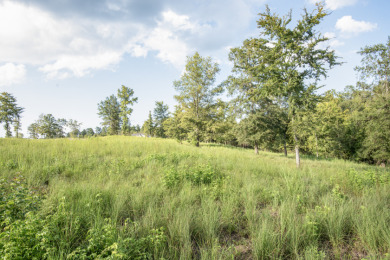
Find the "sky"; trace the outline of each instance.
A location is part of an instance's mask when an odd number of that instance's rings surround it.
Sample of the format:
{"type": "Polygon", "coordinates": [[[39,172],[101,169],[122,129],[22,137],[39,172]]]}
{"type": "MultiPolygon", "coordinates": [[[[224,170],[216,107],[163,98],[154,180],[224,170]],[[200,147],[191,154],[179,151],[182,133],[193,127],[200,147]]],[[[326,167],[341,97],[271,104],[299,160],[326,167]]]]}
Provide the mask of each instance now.
{"type": "MultiPolygon", "coordinates": [[[[81,128],[100,126],[101,120],[97,114],[97,104],[117,91],[123,85],[133,89],[138,100],[130,119],[132,125],[141,124],[147,119],[149,111],[153,111],[156,101],[163,101],[173,110],[175,104],[173,81],[178,80],[183,72],[187,57],[198,51],[201,56],[209,56],[220,65],[221,70],[217,77],[216,84],[222,82],[231,72],[232,65],[227,58],[231,47],[240,47],[245,39],[259,36],[260,30],[257,26],[258,14],[264,11],[267,4],[272,12],[283,15],[292,10],[293,19],[299,19],[305,7],[309,12],[315,8],[315,0],[85,0],[0,0],[0,92],[9,92],[17,98],[18,105],[25,108],[22,118],[22,131],[27,137],[27,127],[41,115],[51,113],[57,118],[73,119],[83,123],[81,128]]],[[[360,63],[361,57],[357,52],[364,46],[385,43],[390,35],[390,0],[325,0],[325,6],[330,13],[316,29],[330,39],[328,45],[335,50],[343,64],[329,71],[327,79],[322,81],[322,91],[333,89],[340,91],[346,86],[356,84],[357,76],[353,68],[360,63]]],[[[0,136],[4,136],[4,130],[0,130],[0,136]]]]}

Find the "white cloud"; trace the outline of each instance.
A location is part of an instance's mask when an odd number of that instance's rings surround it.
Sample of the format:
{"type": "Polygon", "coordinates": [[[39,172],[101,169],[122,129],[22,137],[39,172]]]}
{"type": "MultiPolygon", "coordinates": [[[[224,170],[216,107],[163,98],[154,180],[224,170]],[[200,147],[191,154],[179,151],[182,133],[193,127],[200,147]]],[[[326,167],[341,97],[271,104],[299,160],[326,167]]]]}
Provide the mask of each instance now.
{"type": "Polygon", "coordinates": [[[31,5],[24,5],[19,3],[8,1],[0,1],[0,46],[0,62],[11,62],[35,65],[49,77],[55,77],[62,78],[70,76],[82,77],[95,69],[107,69],[118,63],[125,52],[125,44],[129,36],[123,32],[136,31],[137,26],[115,23],[106,23],[80,19],[81,20],[66,20],[58,18],[47,12],[39,9],[31,5]]]}
{"type": "Polygon", "coordinates": [[[343,16],[342,18],[338,19],[335,26],[340,32],[344,33],[343,37],[348,37],[352,35],[356,35],[363,32],[368,32],[373,30],[377,28],[377,24],[369,22],[363,21],[358,21],[353,19],[352,16],[343,16]]]}
{"type": "MultiPolygon", "coordinates": [[[[62,16],[50,9],[43,9],[31,3],[26,5],[21,2],[9,0],[0,0],[0,63],[27,64],[37,68],[50,78],[81,77],[96,70],[115,68],[125,54],[129,54],[134,57],[146,57],[152,54],[164,62],[172,64],[181,70],[185,63],[186,56],[198,49],[203,55],[219,53],[227,44],[236,45],[240,36],[245,35],[245,30],[256,15],[254,5],[260,5],[262,1],[248,0],[241,1],[231,0],[218,0],[206,5],[193,4],[188,8],[174,2],[166,4],[165,11],[157,10],[160,18],[150,23],[144,23],[137,18],[126,17],[119,19],[100,19],[94,16],[62,16]],[[180,6],[174,12],[169,6],[180,6]],[[221,3],[226,7],[221,9],[221,3]]],[[[109,12],[126,13],[125,5],[127,0],[116,1],[106,0],[106,7],[109,12]]]]}
{"type": "Polygon", "coordinates": [[[171,63],[179,69],[183,67],[185,63],[186,56],[190,54],[191,50],[185,40],[182,39],[186,33],[192,34],[200,31],[201,27],[199,24],[190,21],[189,17],[185,15],[179,15],[171,11],[166,11],[162,13],[163,20],[157,22],[157,25],[142,41],[144,48],[151,51],[157,51],[157,57],[163,61],[171,63]]]}
{"type": "MultiPolygon", "coordinates": [[[[342,8],[346,6],[351,6],[357,3],[359,1],[357,0],[325,0],[325,7],[328,9],[332,10],[336,10],[342,8]]],[[[310,3],[314,4],[318,2],[320,2],[320,0],[310,0],[310,3]]]]}
{"type": "MultiPolygon", "coordinates": [[[[50,78],[63,78],[71,76],[81,77],[89,73],[93,70],[109,69],[119,62],[124,54],[128,53],[135,57],[146,57],[149,52],[156,51],[158,58],[179,68],[184,64],[185,58],[191,50],[184,39],[186,34],[195,34],[199,32],[201,27],[190,21],[189,16],[176,14],[172,11],[163,11],[161,20],[156,22],[156,26],[151,28],[133,23],[117,22],[101,22],[94,20],[82,19],[68,20],[55,17],[52,14],[30,5],[7,1],[0,1],[0,52],[0,62],[11,62],[35,65],[50,78]]],[[[116,9],[112,5],[110,9],[116,9]]]]}
{"type": "Polygon", "coordinates": [[[126,51],[135,57],[145,57],[151,52],[157,52],[156,57],[160,59],[161,61],[169,63],[173,65],[178,69],[182,69],[185,63],[186,57],[193,51],[188,43],[187,36],[192,35],[199,35],[203,29],[207,29],[208,25],[201,25],[197,22],[191,22],[188,15],[180,15],[170,10],[162,12],[162,19],[157,21],[157,25],[149,30],[143,29],[141,33],[131,39],[127,45],[126,51]]]}
{"type": "Polygon", "coordinates": [[[81,77],[87,74],[94,69],[105,69],[109,68],[113,64],[118,63],[121,59],[122,53],[113,51],[104,51],[104,52],[91,55],[73,55],[75,56],[67,55],[59,58],[56,62],[42,66],[40,70],[46,73],[49,78],[65,78],[71,75],[69,71],[76,77],[81,77]]]}
{"type": "Polygon", "coordinates": [[[16,65],[12,63],[6,63],[5,65],[1,66],[0,67],[0,86],[3,86],[15,84],[22,82],[24,80],[26,73],[25,66],[21,64],[20,65],[16,65]]]}

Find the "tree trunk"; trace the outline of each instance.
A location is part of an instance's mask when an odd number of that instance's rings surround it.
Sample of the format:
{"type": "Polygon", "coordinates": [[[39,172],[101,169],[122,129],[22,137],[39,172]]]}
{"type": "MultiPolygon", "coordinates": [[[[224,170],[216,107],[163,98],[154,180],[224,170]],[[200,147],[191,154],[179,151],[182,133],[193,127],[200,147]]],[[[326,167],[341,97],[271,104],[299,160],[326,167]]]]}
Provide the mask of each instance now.
{"type": "Polygon", "coordinates": [[[287,145],[285,140],[284,142],[284,154],[286,158],[287,156],[287,145]]]}
{"type": "Polygon", "coordinates": [[[258,148],[259,149],[257,144],[255,144],[254,149],[255,149],[255,153],[256,155],[259,154],[258,148]]]}
{"type": "Polygon", "coordinates": [[[316,157],[318,158],[319,157],[318,150],[318,139],[316,133],[315,133],[316,147],[316,157]]]}
{"type": "Polygon", "coordinates": [[[294,136],[295,144],[296,160],[296,164],[297,168],[300,168],[300,159],[299,150],[298,139],[295,133],[294,136]]]}
{"type": "Polygon", "coordinates": [[[9,137],[13,136],[12,135],[10,128],[10,125],[8,121],[5,121],[5,125],[6,135],[4,136],[9,137]]]}

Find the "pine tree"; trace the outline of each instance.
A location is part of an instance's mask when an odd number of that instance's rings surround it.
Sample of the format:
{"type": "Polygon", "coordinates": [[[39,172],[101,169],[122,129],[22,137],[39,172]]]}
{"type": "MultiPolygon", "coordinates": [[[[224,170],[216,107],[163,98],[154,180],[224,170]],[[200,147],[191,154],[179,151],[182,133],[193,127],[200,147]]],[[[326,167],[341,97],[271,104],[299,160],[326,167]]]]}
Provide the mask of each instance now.
{"type": "Polygon", "coordinates": [[[20,107],[16,104],[16,98],[12,95],[11,94],[6,92],[2,92],[0,95],[0,123],[4,123],[4,128],[6,133],[6,137],[11,137],[12,135],[11,129],[11,125],[14,124],[14,128],[16,135],[17,138],[21,124],[20,126],[20,118],[22,113],[24,109],[20,107]]]}

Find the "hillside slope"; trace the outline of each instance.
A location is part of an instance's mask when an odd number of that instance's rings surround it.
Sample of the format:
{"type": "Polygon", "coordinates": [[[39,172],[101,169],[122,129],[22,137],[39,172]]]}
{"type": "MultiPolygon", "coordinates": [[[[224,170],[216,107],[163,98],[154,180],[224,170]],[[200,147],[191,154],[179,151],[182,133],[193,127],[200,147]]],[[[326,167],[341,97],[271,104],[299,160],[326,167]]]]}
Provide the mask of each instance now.
{"type": "Polygon", "coordinates": [[[116,259],[192,259],[273,259],[278,258],[291,259],[306,258],[310,259],[341,258],[386,257],[390,250],[390,173],[387,169],[337,160],[318,160],[302,159],[302,169],[296,170],[294,159],[271,153],[261,153],[255,156],[251,150],[207,145],[198,148],[171,140],[133,137],[103,137],[105,138],[37,140],[0,139],[0,158],[1,192],[0,217],[2,231],[0,237],[0,255],[10,258],[49,258],[92,259],[110,257],[116,259]]]}

